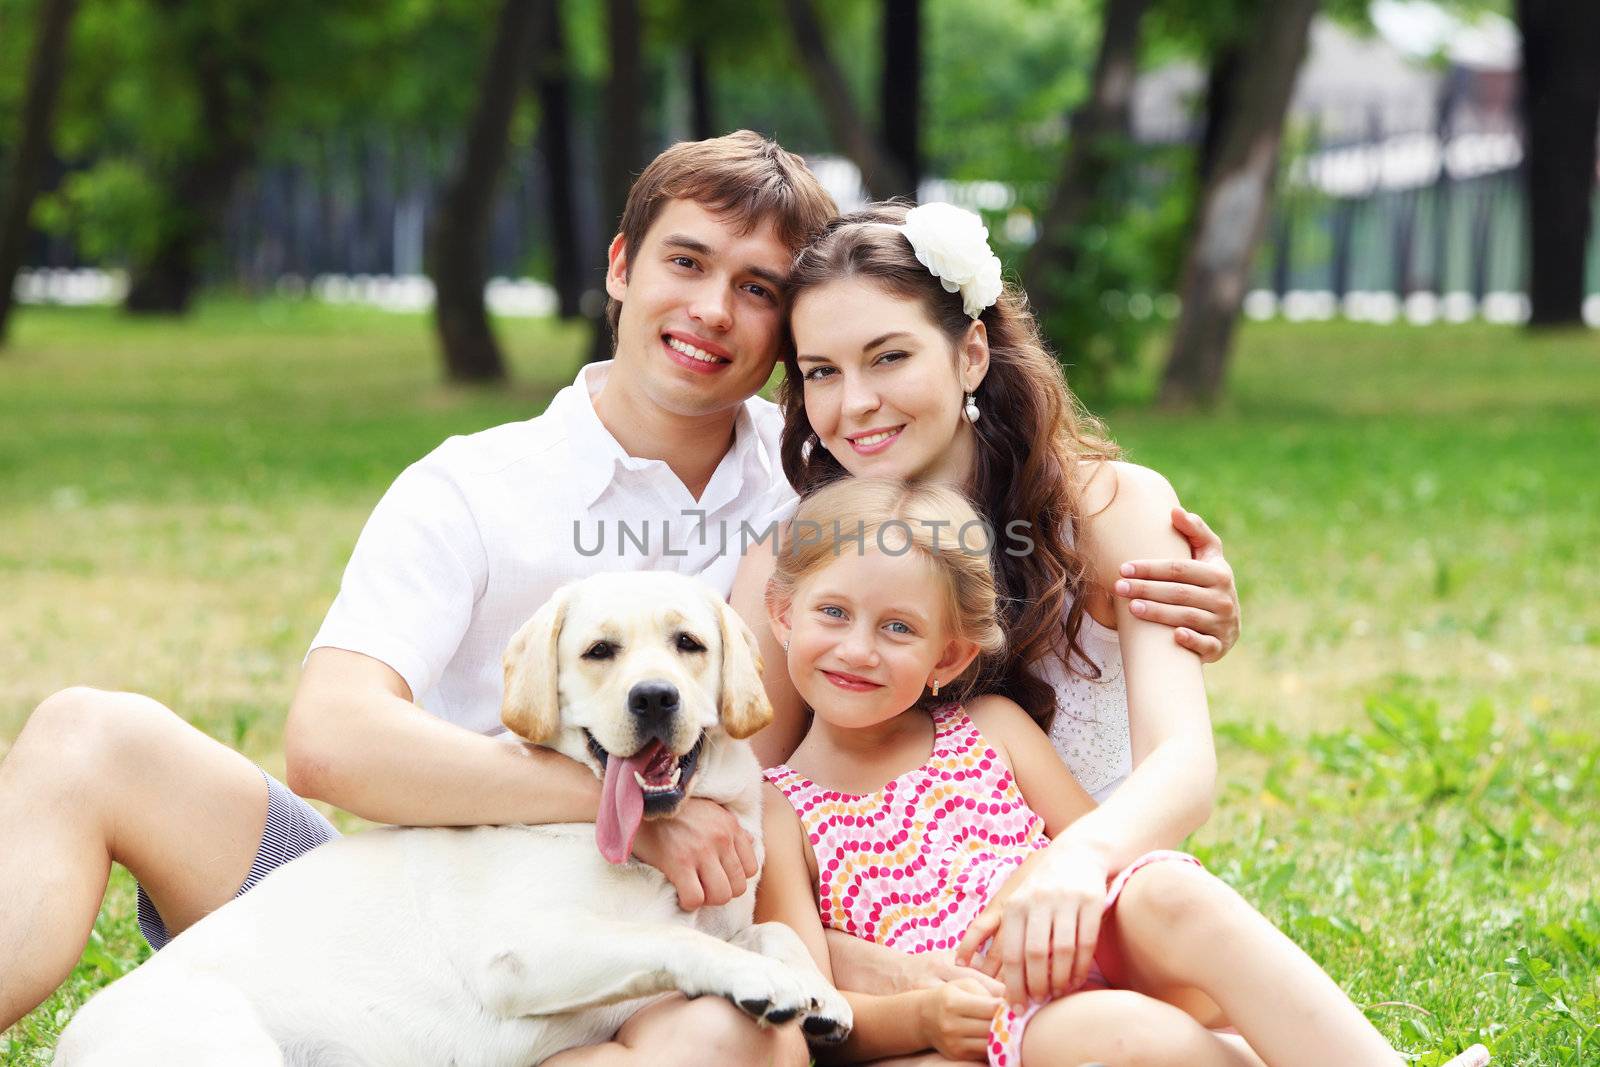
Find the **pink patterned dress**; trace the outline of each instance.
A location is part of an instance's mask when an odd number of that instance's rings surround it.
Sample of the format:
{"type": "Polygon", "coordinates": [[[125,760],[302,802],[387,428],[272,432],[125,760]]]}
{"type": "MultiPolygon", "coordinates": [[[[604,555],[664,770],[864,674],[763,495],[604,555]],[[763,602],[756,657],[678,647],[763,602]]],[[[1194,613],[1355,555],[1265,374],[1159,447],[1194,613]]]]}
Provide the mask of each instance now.
{"type": "MultiPolygon", "coordinates": [[[[935,732],[932,754],[924,765],[897,777],[875,793],[860,795],[825,789],[783,764],[764,772],[797,812],[816,859],[818,908],[824,926],[909,953],[953,949],[992,896],[1031,854],[1050,845],[1042,817],[1028,807],[1009,770],[959,704],[948,704],[932,710],[935,732]]],[[[1022,1030],[1033,1009],[1018,1014],[1003,1004],[992,1021],[988,1060],[993,1067],[1020,1067],[1022,1030]]],[[[1159,852],[1142,857],[1115,878],[1108,889],[1106,908],[1113,904],[1129,874],[1151,861],[1168,858],[1198,862],[1181,853],[1159,852]]]]}

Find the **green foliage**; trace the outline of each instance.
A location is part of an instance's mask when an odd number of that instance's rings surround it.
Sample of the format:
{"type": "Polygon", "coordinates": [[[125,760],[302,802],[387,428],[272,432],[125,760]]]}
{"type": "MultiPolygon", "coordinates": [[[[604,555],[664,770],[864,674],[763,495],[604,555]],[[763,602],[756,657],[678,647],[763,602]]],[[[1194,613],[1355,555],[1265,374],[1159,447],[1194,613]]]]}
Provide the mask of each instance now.
{"type": "Polygon", "coordinates": [[[34,223],[47,232],[72,233],[82,254],[101,263],[127,263],[154,252],[161,235],[161,213],[166,208],[165,192],[138,160],[115,156],[91,168],[68,174],[54,193],[41,197],[35,204],[34,223]]]}
{"type": "MultiPolygon", "coordinates": [[[[1065,367],[1074,390],[1092,403],[1106,399],[1117,371],[1134,364],[1152,333],[1174,314],[1175,306],[1167,295],[1174,286],[1174,263],[1181,261],[1181,240],[1189,208],[1186,183],[1168,180],[1172,172],[1182,172],[1186,150],[1121,145],[1113,152],[1116,157],[1108,184],[1110,191],[1091,207],[1087,218],[1064,238],[1064,246],[1074,250],[1072,264],[1046,263],[1036,275],[1020,279],[1041,309],[1041,328],[1065,367]]],[[[1042,216],[1050,190],[1041,185],[1028,186],[1020,206],[1036,218],[1042,216]]],[[[1003,261],[1021,264],[1028,250],[1012,243],[1001,250],[1003,261]]],[[[990,233],[1004,233],[1004,223],[997,220],[990,233]]]]}
{"type": "Polygon", "coordinates": [[[454,140],[473,104],[499,6],[494,0],[387,0],[383,4],[343,0],[316,8],[302,25],[285,25],[284,53],[273,68],[283,72],[278,89],[280,104],[270,125],[275,156],[304,153],[307,135],[352,128],[422,130],[454,140]],[[297,43],[292,37],[312,32],[314,41],[297,43]]]}
{"type": "Polygon", "coordinates": [[[34,34],[35,10],[38,0],[0,0],[0,174],[4,173],[3,163],[7,152],[17,135],[27,70],[31,54],[34,34]]]}
{"type": "MultiPolygon", "coordinates": [[[[715,111],[720,129],[751,128],[780,140],[787,148],[805,154],[839,154],[805,73],[781,3],[753,6],[722,2],[707,4],[670,0],[660,5],[661,14],[653,22],[669,40],[696,38],[707,42],[715,111]],[[676,11],[683,11],[684,21],[675,31],[666,27],[677,18],[676,11]],[[726,35],[717,28],[725,23],[732,30],[726,35]],[[699,14],[688,15],[687,8],[699,8],[699,14]]],[[[870,126],[877,123],[878,84],[881,44],[878,5],[835,0],[816,0],[815,6],[834,59],[845,76],[858,111],[870,126]]]]}
{"type": "Polygon", "coordinates": [[[1248,39],[1263,0],[1157,0],[1148,17],[1151,45],[1155,53],[1164,57],[1187,56],[1205,64],[1217,49],[1244,43],[1248,39]]]}
{"type": "Polygon", "coordinates": [[[1591,900],[1570,921],[1546,923],[1538,929],[1539,940],[1532,946],[1524,946],[1506,960],[1513,984],[1528,995],[1533,1010],[1522,1028],[1541,1031],[1553,1063],[1572,1064],[1589,1063],[1600,1045],[1600,963],[1600,906],[1591,900]]]}
{"type": "MultiPolygon", "coordinates": [[[[1499,1058],[1519,1063],[1579,1064],[1600,1036],[1600,907],[1592,898],[1570,910],[1569,894],[1588,891],[1582,873],[1553,867],[1567,854],[1594,850],[1587,824],[1600,797],[1591,754],[1587,774],[1557,778],[1556,796],[1538,794],[1563,746],[1555,735],[1537,726],[1513,733],[1485,700],[1451,716],[1409,686],[1368,697],[1369,731],[1346,729],[1293,738],[1277,728],[1224,724],[1217,729],[1222,752],[1243,749],[1268,758],[1258,786],[1268,805],[1255,819],[1251,845],[1244,853],[1221,845],[1199,851],[1297,940],[1331,967],[1330,958],[1369,959],[1357,981],[1383,999],[1366,1010],[1406,1046],[1431,1050],[1414,1062],[1435,1065],[1474,1041],[1484,1041],[1499,1058]],[[1286,857],[1281,837],[1309,815],[1320,837],[1311,857],[1286,857]],[[1424,917],[1423,927],[1396,932],[1395,905],[1424,917]]],[[[1230,789],[1242,801],[1251,787],[1236,781],[1230,789]]]]}
{"type": "MultiPolygon", "coordinates": [[[[957,3],[929,5],[927,33],[929,100],[926,146],[933,172],[950,177],[1004,182],[1015,191],[1016,204],[988,213],[991,233],[1014,278],[1026,253],[1024,219],[1041,217],[1058,180],[1069,145],[1068,118],[1087,94],[1100,38],[1100,5],[1089,0],[1010,0],[999,4],[957,3]]],[[[1072,266],[1048,264],[1038,276],[1018,278],[1044,310],[1041,326],[1065,365],[1075,389],[1092,400],[1104,397],[1115,369],[1131,365],[1151,331],[1171,309],[1155,298],[1171,289],[1189,196],[1186,182],[1173,178],[1188,173],[1188,150],[1123,144],[1108,147],[1113,161],[1104,194],[1065,243],[1076,251],[1072,266]]]]}
{"type": "Polygon", "coordinates": [[[959,179],[998,180],[1023,188],[1054,181],[1065,146],[1065,115],[1086,93],[1099,38],[1098,6],[1088,0],[990,0],[925,4],[925,154],[933,174],[959,179]]]}
{"type": "Polygon", "coordinates": [[[338,131],[382,129],[424,131],[454,141],[474,98],[486,43],[497,6],[489,0],[391,0],[380,5],[354,0],[239,0],[210,4],[172,4],[146,0],[108,0],[79,6],[55,137],[57,151],[73,170],[60,190],[46,198],[38,219],[44,227],[70,235],[90,258],[124,262],[150,247],[185,207],[174,200],[173,175],[220,133],[203,121],[198,79],[201,56],[220,67],[234,113],[258,158],[318,161],[319,137],[338,131]]]}
{"type": "MultiPolygon", "coordinates": [[[[759,64],[770,67],[780,51],[787,52],[791,49],[782,12],[775,4],[759,5],[722,0],[645,0],[641,14],[648,38],[671,48],[703,47],[717,63],[751,61],[752,68],[759,64]]],[[[859,4],[847,10],[825,0],[820,7],[831,26],[860,12],[859,4]]],[[[854,18],[851,29],[855,31],[862,29],[859,18],[854,18]]]]}

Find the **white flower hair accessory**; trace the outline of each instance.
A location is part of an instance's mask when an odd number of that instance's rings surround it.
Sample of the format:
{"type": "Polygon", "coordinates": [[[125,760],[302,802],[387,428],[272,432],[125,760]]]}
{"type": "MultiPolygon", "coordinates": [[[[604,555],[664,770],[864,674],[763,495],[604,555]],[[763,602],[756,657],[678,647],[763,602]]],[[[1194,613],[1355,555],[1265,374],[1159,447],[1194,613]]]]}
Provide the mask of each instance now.
{"type": "Polygon", "coordinates": [[[961,293],[965,313],[974,319],[997,301],[1002,291],[1001,262],[988,245],[988,231],[976,214],[947,203],[930,203],[910,209],[900,229],[909,241],[918,260],[939,280],[946,292],[961,293]]]}

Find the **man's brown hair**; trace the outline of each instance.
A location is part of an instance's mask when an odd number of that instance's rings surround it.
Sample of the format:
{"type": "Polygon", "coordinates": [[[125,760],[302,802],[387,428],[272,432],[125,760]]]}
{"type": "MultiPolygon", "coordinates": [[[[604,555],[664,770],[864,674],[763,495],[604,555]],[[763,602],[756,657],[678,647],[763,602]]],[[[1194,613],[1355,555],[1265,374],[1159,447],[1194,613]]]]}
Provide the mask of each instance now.
{"type": "MultiPolygon", "coordinates": [[[[690,199],[717,215],[737,222],[741,236],[770,220],[779,238],[792,251],[797,252],[838,213],[835,203],[800,157],[752,131],[742,130],[721,137],[674,144],[655,158],[631,186],[619,227],[629,265],[649,229],[670,199],[690,199]]],[[[614,339],[622,303],[609,299],[607,315],[614,339]]]]}

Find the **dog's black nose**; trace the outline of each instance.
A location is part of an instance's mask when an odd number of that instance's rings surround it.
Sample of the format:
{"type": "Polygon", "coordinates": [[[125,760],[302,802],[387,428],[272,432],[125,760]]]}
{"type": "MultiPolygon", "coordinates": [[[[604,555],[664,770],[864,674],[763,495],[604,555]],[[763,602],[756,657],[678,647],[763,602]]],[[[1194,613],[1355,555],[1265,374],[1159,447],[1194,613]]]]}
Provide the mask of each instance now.
{"type": "Polygon", "coordinates": [[[678,710],[680,697],[677,688],[670,683],[662,681],[645,681],[637,684],[629,690],[628,703],[629,709],[645,731],[664,730],[678,710]]]}

